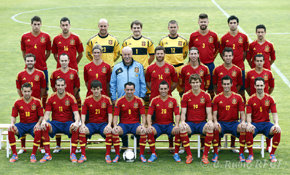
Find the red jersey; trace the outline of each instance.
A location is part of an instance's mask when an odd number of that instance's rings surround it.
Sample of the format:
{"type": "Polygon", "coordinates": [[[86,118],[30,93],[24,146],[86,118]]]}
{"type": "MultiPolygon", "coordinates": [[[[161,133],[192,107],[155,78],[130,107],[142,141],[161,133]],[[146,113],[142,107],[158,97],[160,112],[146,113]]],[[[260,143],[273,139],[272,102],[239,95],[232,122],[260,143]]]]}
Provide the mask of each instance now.
{"type": "Polygon", "coordinates": [[[20,119],[20,123],[33,123],[38,122],[39,118],[44,116],[43,112],[43,108],[39,99],[32,97],[30,102],[28,103],[25,102],[23,98],[22,96],[20,99],[16,100],[12,109],[12,113],[11,116],[13,117],[17,117],[19,113],[20,119]]]}
{"type": "Polygon", "coordinates": [[[206,109],[207,107],[211,107],[211,98],[209,94],[202,90],[200,92],[198,95],[195,95],[191,89],[190,91],[188,91],[182,96],[181,105],[182,108],[186,108],[187,109],[186,116],[186,121],[190,122],[199,123],[207,120],[207,116],[206,109]]]}
{"type": "Polygon", "coordinates": [[[274,88],[274,79],[273,75],[271,71],[267,69],[262,69],[264,70],[260,73],[257,73],[255,69],[253,69],[248,72],[247,71],[246,77],[245,88],[249,88],[250,86],[250,95],[254,95],[252,94],[256,93],[256,90],[254,86],[255,84],[255,78],[260,77],[262,77],[264,79],[265,83],[265,87],[264,91],[265,93],[269,93],[269,87],[272,88],[274,88]]]}
{"type": "Polygon", "coordinates": [[[274,100],[269,94],[265,94],[263,98],[261,99],[258,98],[256,94],[254,94],[248,99],[246,107],[247,111],[247,114],[251,114],[252,122],[258,123],[259,122],[270,122],[269,114],[270,112],[275,113],[277,113],[276,104],[274,100]]]}
{"type": "Polygon", "coordinates": [[[254,60],[254,56],[258,54],[262,54],[264,57],[265,62],[263,66],[265,68],[271,70],[271,63],[270,65],[271,60],[276,60],[275,51],[272,43],[271,43],[267,41],[266,40],[263,44],[259,44],[258,41],[255,41],[251,43],[249,47],[249,51],[247,55],[247,60],[251,63],[251,67],[253,68],[255,67],[254,60]]]}
{"type": "Polygon", "coordinates": [[[86,98],[82,107],[82,114],[85,115],[88,113],[89,115],[89,119],[88,123],[99,123],[108,122],[108,114],[112,114],[112,103],[109,97],[102,95],[100,99],[98,101],[93,98],[93,95],[91,95],[86,98]]]}
{"type": "Polygon", "coordinates": [[[195,32],[191,34],[189,41],[189,49],[194,46],[195,47],[197,48],[199,52],[199,56],[200,60],[203,64],[213,63],[218,52],[219,47],[219,43],[217,34],[214,32],[210,30],[209,30],[207,34],[203,35],[198,31],[195,32]]]}
{"type": "Polygon", "coordinates": [[[120,123],[129,124],[136,123],[140,123],[140,116],[144,114],[145,114],[145,112],[144,101],[140,98],[136,96],[134,96],[133,100],[129,101],[124,97],[126,96],[123,96],[117,100],[115,105],[114,112],[114,116],[120,116],[120,123]]]}
{"type": "MultiPolygon", "coordinates": [[[[69,57],[70,61],[69,63],[69,67],[78,70],[78,67],[76,57],[77,53],[80,53],[84,51],[82,43],[78,36],[76,34],[70,33],[70,36],[67,38],[65,38],[60,34],[54,38],[52,48],[52,52],[53,54],[57,54],[59,59],[59,57],[62,53],[66,53],[69,57]]],[[[57,68],[61,67],[59,61],[59,60],[57,62],[57,68]]]]}
{"type": "Polygon", "coordinates": [[[203,90],[207,90],[210,84],[210,73],[208,67],[202,64],[197,67],[198,68],[192,68],[194,67],[190,65],[190,63],[181,68],[181,72],[179,76],[180,80],[181,78],[181,83],[180,87],[182,87],[184,88],[184,92],[186,92],[192,88],[189,82],[189,79],[192,74],[199,74],[202,80],[201,87],[199,87],[203,90]]]}
{"type": "Polygon", "coordinates": [[[169,94],[171,94],[171,82],[178,82],[177,74],[173,66],[167,63],[166,63],[161,67],[160,67],[155,63],[154,63],[147,68],[145,76],[146,82],[151,82],[151,91],[150,100],[159,95],[159,85],[164,79],[169,85],[169,94]]]}
{"type": "Polygon", "coordinates": [[[32,74],[30,74],[25,70],[18,73],[16,81],[16,85],[17,89],[21,90],[21,86],[25,83],[27,82],[31,84],[32,88],[32,96],[36,98],[41,99],[41,88],[46,88],[46,81],[45,76],[43,72],[37,69],[36,68],[32,74]]]}
{"type": "Polygon", "coordinates": [[[239,120],[239,111],[245,111],[245,108],[244,103],[242,98],[239,94],[232,92],[231,96],[229,97],[225,97],[223,93],[221,93],[215,96],[213,100],[213,112],[216,111],[217,111],[217,120],[220,121],[227,122],[231,122],[239,120]]]}
{"type": "Polygon", "coordinates": [[[225,68],[224,64],[223,64],[216,67],[213,72],[213,85],[217,85],[217,94],[223,91],[222,84],[222,77],[226,76],[227,75],[231,77],[233,81],[232,80],[233,84],[231,88],[231,89],[233,92],[237,92],[237,87],[238,85],[242,86],[243,84],[242,77],[242,73],[240,68],[235,65],[231,65],[233,66],[229,69],[225,68]]]}
{"type": "Polygon", "coordinates": [[[51,50],[51,41],[50,37],[47,33],[41,32],[40,33],[38,36],[35,36],[30,32],[27,33],[23,34],[21,40],[21,50],[25,52],[25,54],[31,53],[35,55],[36,57],[35,69],[36,68],[42,70],[47,70],[46,57],[45,58],[46,52],[51,50]]]}
{"type": "Polygon", "coordinates": [[[233,63],[243,70],[245,70],[244,61],[244,52],[249,50],[248,49],[249,45],[248,41],[248,37],[244,34],[239,32],[234,36],[232,36],[228,31],[228,33],[224,35],[221,39],[220,43],[220,53],[222,54],[223,51],[225,47],[229,47],[233,49],[233,63]]]}
{"type": "Polygon", "coordinates": [[[45,111],[52,111],[52,120],[55,120],[61,122],[73,121],[73,112],[78,112],[78,108],[77,103],[75,97],[67,92],[65,92],[65,96],[61,99],[58,97],[57,93],[53,93],[47,100],[45,111]]]}
{"type": "Polygon", "coordinates": [[[87,96],[92,95],[91,89],[90,85],[93,80],[97,80],[101,82],[102,86],[102,91],[101,93],[108,96],[107,91],[108,91],[107,86],[107,85],[110,81],[111,75],[111,69],[110,65],[104,62],[103,62],[99,65],[97,65],[93,62],[91,62],[84,66],[84,80],[87,84],[87,96]]]}
{"type": "Polygon", "coordinates": [[[155,123],[165,125],[169,124],[174,122],[173,118],[173,114],[174,112],[175,116],[180,115],[179,106],[175,98],[174,98],[170,96],[164,101],[162,100],[160,96],[155,96],[150,103],[149,107],[148,114],[152,116],[154,113],[155,111],[155,121],[152,122],[155,123]]]}
{"type": "Polygon", "coordinates": [[[66,83],[66,87],[65,91],[71,94],[74,94],[74,88],[80,88],[80,82],[79,77],[77,71],[71,68],[65,73],[60,69],[62,68],[57,68],[51,75],[50,80],[52,89],[55,89],[55,83],[56,79],[61,78],[63,78],[64,79],[66,83]]]}

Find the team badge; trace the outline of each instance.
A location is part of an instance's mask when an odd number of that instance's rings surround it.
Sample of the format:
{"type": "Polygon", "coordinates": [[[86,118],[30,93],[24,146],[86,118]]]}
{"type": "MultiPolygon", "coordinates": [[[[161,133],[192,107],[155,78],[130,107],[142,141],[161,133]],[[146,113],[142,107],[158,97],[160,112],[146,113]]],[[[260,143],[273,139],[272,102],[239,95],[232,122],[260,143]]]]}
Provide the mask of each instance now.
{"type": "Polygon", "coordinates": [[[269,100],[265,100],[265,106],[269,106],[270,105],[270,101],[269,100]]]}
{"type": "Polygon", "coordinates": [[[178,41],[178,46],[182,46],[182,41],[178,41]]]}
{"type": "Polygon", "coordinates": [[[106,103],[104,101],[101,105],[101,108],[106,108],[106,103]]]}
{"type": "Polygon", "coordinates": [[[146,42],[144,41],[142,41],[142,46],[146,46],[146,42]]]}
{"type": "Polygon", "coordinates": [[[73,74],[69,74],[71,75],[69,76],[72,81],[74,79],[74,75],[73,74]]]}
{"type": "Polygon", "coordinates": [[[205,98],[201,97],[203,98],[200,98],[200,103],[203,103],[201,104],[205,103],[205,98]]]}
{"type": "Polygon", "coordinates": [[[107,73],[107,68],[106,67],[102,67],[102,73],[107,73]]]}
{"type": "Polygon", "coordinates": [[[239,43],[243,43],[243,38],[240,36],[238,40],[239,43]]]}
{"type": "Polygon", "coordinates": [[[199,74],[201,77],[204,76],[204,71],[202,70],[200,70],[199,74]]]}
{"type": "Polygon", "coordinates": [[[236,71],[233,71],[232,74],[233,77],[236,77],[237,73],[236,71]]]}
{"type": "Polygon", "coordinates": [[[268,75],[266,73],[264,76],[264,80],[267,81],[268,79],[268,75]]]}
{"type": "Polygon", "coordinates": [[[70,40],[70,45],[75,45],[75,40],[71,39],[73,40],[70,40]]]}
{"type": "Polygon", "coordinates": [[[138,103],[134,103],[134,108],[138,108],[138,103]]]}
{"type": "Polygon", "coordinates": [[[32,103],[31,110],[36,110],[36,106],[37,105],[33,104],[32,103]]]}
{"type": "Polygon", "coordinates": [[[168,104],[168,108],[173,108],[173,102],[169,102],[168,104]]]}
{"type": "Polygon", "coordinates": [[[213,43],[213,38],[214,37],[210,36],[208,41],[209,43],[213,43]]]}
{"type": "Polygon", "coordinates": [[[40,40],[41,43],[45,43],[45,37],[41,37],[40,40]]]}
{"type": "Polygon", "coordinates": [[[113,41],[112,40],[108,40],[109,45],[112,45],[113,43],[113,41]]]}
{"type": "Polygon", "coordinates": [[[235,98],[232,99],[232,104],[237,104],[237,99],[235,98]]]}
{"type": "Polygon", "coordinates": [[[39,81],[39,76],[37,75],[35,75],[34,79],[35,81],[39,81]]]}
{"type": "Polygon", "coordinates": [[[139,73],[139,68],[137,67],[135,67],[134,72],[139,73]]]}
{"type": "Polygon", "coordinates": [[[66,100],[65,103],[66,106],[69,106],[70,105],[70,101],[68,100],[66,100]]]}
{"type": "Polygon", "coordinates": [[[164,70],[165,73],[170,73],[170,71],[168,67],[167,66],[164,70]]]}
{"type": "Polygon", "coordinates": [[[267,52],[271,51],[270,50],[270,48],[267,44],[267,47],[266,45],[264,51],[267,52]]]}

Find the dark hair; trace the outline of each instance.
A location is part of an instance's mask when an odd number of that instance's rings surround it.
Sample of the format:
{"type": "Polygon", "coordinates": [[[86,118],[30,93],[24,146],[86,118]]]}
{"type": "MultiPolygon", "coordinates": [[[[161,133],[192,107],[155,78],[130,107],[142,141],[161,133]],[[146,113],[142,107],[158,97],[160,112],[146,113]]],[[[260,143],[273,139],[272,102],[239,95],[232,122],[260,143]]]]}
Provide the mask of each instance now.
{"type": "MultiPolygon", "coordinates": [[[[188,53],[189,53],[194,50],[196,50],[198,53],[199,55],[199,51],[198,48],[194,47],[192,47],[190,48],[188,53]]],[[[200,66],[200,58],[198,56],[198,60],[200,66]]],[[[190,62],[190,59],[187,61],[190,62]]]]}
{"type": "Polygon", "coordinates": [[[65,85],[66,83],[65,79],[61,78],[57,78],[55,81],[55,84],[57,84],[57,82],[62,81],[64,81],[65,85]]]}
{"type": "Polygon", "coordinates": [[[222,56],[224,56],[225,52],[231,52],[233,56],[233,49],[229,47],[225,47],[222,53],[222,56]]]}
{"type": "Polygon", "coordinates": [[[25,88],[29,88],[32,89],[32,87],[30,83],[27,82],[25,83],[21,86],[21,89],[25,88]]]}
{"type": "Polygon", "coordinates": [[[228,23],[232,20],[236,20],[238,24],[239,22],[239,18],[233,15],[229,17],[227,21],[228,23]]]}
{"type": "Polygon", "coordinates": [[[169,85],[167,81],[164,80],[160,82],[159,87],[159,89],[161,85],[167,85],[168,89],[169,87],[169,85]]]}
{"type": "Polygon", "coordinates": [[[207,19],[208,17],[208,15],[204,13],[202,13],[199,15],[199,19],[207,19]]]}
{"type": "Polygon", "coordinates": [[[133,26],[134,25],[140,25],[141,29],[143,25],[139,20],[136,20],[132,22],[131,25],[131,30],[133,26]]]}
{"type": "Polygon", "coordinates": [[[256,28],[256,33],[258,29],[264,29],[266,33],[266,29],[265,25],[261,24],[259,25],[257,25],[256,28]]]}
{"type": "Polygon", "coordinates": [[[193,79],[195,81],[198,80],[199,80],[200,83],[202,83],[202,80],[199,74],[192,74],[191,76],[190,74],[189,81],[189,85],[193,79]]]}
{"type": "Polygon", "coordinates": [[[162,46],[157,46],[155,49],[155,54],[158,50],[162,50],[165,54],[165,48],[162,46]]]}
{"type": "Polygon", "coordinates": [[[26,62],[26,58],[29,57],[33,57],[35,62],[36,58],[36,56],[34,54],[30,53],[29,53],[27,54],[26,54],[24,59],[26,62]]]}
{"type": "Polygon", "coordinates": [[[171,24],[176,24],[178,27],[178,22],[175,20],[170,20],[168,24],[168,26],[171,24]]]}
{"type": "Polygon", "coordinates": [[[254,83],[256,86],[256,82],[259,81],[263,81],[263,84],[265,84],[265,80],[261,77],[257,77],[257,79],[256,77],[254,83]]]}
{"type": "Polygon", "coordinates": [[[62,17],[60,20],[60,25],[62,21],[63,22],[64,22],[68,21],[70,25],[70,21],[69,18],[65,17],[62,17]]]}
{"type": "Polygon", "coordinates": [[[34,21],[42,23],[41,22],[41,18],[39,16],[35,16],[31,18],[31,23],[32,25],[34,21]]]}
{"type": "Polygon", "coordinates": [[[262,57],[264,61],[264,55],[262,54],[258,54],[254,56],[254,61],[255,61],[257,57],[262,57]]]}
{"type": "Polygon", "coordinates": [[[60,58],[62,56],[67,56],[68,58],[69,60],[69,58],[68,54],[64,53],[63,53],[58,57],[60,58]]]}
{"type": "Polygon", "coordinates": [[[231,85],[232,83],[232,78],[228,75],[224,75],[226,76],[222,77],[221,82],[223,83],[224,80],[230,80],[231,85]]]}
{"type": "Polygon", "coordinates": [[[102,88],[102,86],[101,82],[97,80],[93,80],[90,85],[92,89],[93,88],[99,88],[97,87],[102,88]]]}
{"type": "Polygon", "coordinates": [[[135,90],[135,84],[132,82],[128,82],[124,84],[124,88],[126,88],[126,86],[133,86],[135,90]]]}

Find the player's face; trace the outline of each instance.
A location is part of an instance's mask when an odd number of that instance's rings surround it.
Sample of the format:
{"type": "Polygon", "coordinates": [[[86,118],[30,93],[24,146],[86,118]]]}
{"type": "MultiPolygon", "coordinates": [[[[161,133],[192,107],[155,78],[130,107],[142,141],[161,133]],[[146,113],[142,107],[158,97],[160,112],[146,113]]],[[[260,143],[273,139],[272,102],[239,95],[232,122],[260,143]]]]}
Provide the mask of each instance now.
{"type": "Polygon", "coordinates": [[[236,31],[238,27],[239,24],[238,24],[237,20],[233,19],[235,20],[230,20],[228,24],[229,27],[231,31],[236,31]]]}
{"type": "Polygon", "coordinates": [[[189,53],[189,57],[190,61],[194,62],[198,61],[199,55],[198,51],[196,50],[191,50],[189,53]]]}
{"type": "Polygon", "coordinates": [[[257,37],[259,40],[263,40],[265,37],[266,33],[264,29],[257,29],[256,33],[257,37]]]}
{"type": "Polygon", "coordinates": [[[63,35],[64,34],[68,34],[70,30],[70,26],[71,26],[69,23],[69,21],[61,21],[60,26],[62,30],[63,35]]]}
{"type": "Polygon", "coordinates": [[[133,37],[134,36],[138,37],[141,36],[141,34],[142,30],[141,25],[139,25],[133,24],[132,28],[131,29],[133,33],[133,37]]]}
{"type": "Polygon", "coordinates": [[[64,55],[61,55],[59,59],[60,64],[62,68],[67,68],[69,64],[69,60],[68,56],[64,55]]]}
{"type": "Polygon", "coordinates": [[[233,55],[232,52],[225,52],[223,57],[224,63],[229,64],[231,64],[233,59],[233,55]]]}
{"type": "Polygon", "coordinates": [[[257,68],[263,68],[264,62],[264,58],[262,57],[256,57],[254,62],[257,68]]]}
{"type": "Polygon", "coordinates": [[[131,64],[133,59],[132,56],[132,51],[130,50],[123,50],[122,53],[122,57],[126,65],[130,65],[131,64]]]}
{"type": "Polygon", "coordinates": [[[265,86],[264,82],[262,81],[256,81],[255,85],[256,93],[259,94],[263,94],[265,86]]]}
{"type": "Polygon", "coordinates": [[[23,95],[24,99],[29,100],[31,96],[32,92],[32,89],[28,87],[23,87],[21,91],[23,95]]]}
{"type": "Polygon", "coordinates": [[[36,33],[40,32],[41,25],[42,25],[40,21],[33,21],[32,25],[31,23],[32,30],[35,34],[36,33]]]}
{"type": "Polygon", "coordinates": [[[161,62],[165,59],[164,58],[165,54],[163,50],[157,50],[155,54],[156,58],[156,61],[161,62]]]}
{"type": "Polygon", "coordinates": [[[230,92],[231,90],[232,84],[230,80],[223,80],[222,85],[224,93],[225,92],[230,92]]]}
{"type": "Polygon", "coordinates": [[[63,94],[65,91],[66,85],[64,81],[57,81],[55,85],[56,90],[57,88],[57,93],[59,94],[63,94]]]}
{"type": "Polygon", "coordinates": [[[102,52],[98,49],[94,49],[92,53],[94,57],[94,59],[99,60],[97,59],[101,59],[102,52]]]}
{"type": "Polygon", "coordinates": [[[159,88],[159,92],[161,97],[166,97],[168,95],[169,89],[168,85],[164,84],[166,85],[160,85],[159,88]]]}
{"type": "Polygon", "coordinates": [[[203,19],[199,19],[198,23],[200,27],[200,30],[206,30],[208,26],[209,22],[207,18],[203,19]]]}
{"type": "Polygon", "coordinates": [[[126,97],[128,98],[132,98],[135,92],[134,86],[132,85],[127,85],[125,89],[126,97]]]}
{"type": "Polygon", "coordinates": [[[98,87],[96,88],[91,88],[91,92],[92,92],[94,97],[99,97],[101,94],[102,88],[98,87]]]}
{"type": "Polygon", "coordinates": [[[25,63],[27,68],[30,69],[34,68],[35,61],[33,57],[26,57],[25,63]]]}
{"type": "Polygon", "coordinates": [[[199,80],[191,80],[191,83],[190,84],[192,88],[192,90],[199,90],[201,85],[201,84],[199,80]]]}
{"type": "Polygon", "coordinates": [[[109,26],[107,22],[103,21],[98,24],[99,32],[101,35],[106,35],[108,32],[108,28],[109,26]]]}
{"type": "Polygon", "coordinates": [[[168,28],[170,35],[175,36],[177,33],[178,29],[179,29],[177,24],[169,24],[168,28]]]}

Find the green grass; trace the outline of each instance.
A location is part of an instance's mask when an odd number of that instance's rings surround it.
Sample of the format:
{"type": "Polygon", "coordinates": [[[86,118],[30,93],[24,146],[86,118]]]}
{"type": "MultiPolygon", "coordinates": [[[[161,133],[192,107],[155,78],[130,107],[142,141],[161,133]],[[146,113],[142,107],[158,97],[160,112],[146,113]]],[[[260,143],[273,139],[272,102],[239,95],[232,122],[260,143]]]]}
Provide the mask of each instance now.
{"type": "MultiPolygon", "coordinates": [[[[1,79],[0,86],[0,123],[10,123],[11,108],[14,102],[18,97],[15,86],[15,80],[17,73],[23,69],[24,65],[20,49],[20,36],[31,29],[30,25],[15,22],[9,18],[14,15],[21,12],[27,12],[16,17],[17,20],[29,23],[32,16],[37,15],[41,16],[43,24],[42,30],[49,33],[52,38],[61,32],[59,25],[60,18],[66,16],[71,19],[72,31],[79,35],[84,44],[93,35],[97,33],[97,23],[100,18],[107,18],[110,24],[109,32],[117,37],[120,43],[131,34],[130,27],[131,21],[138,19],[143,22],[143,34],[151,38],[156,45],[162,37],[168,33],[167,24],[169,20],[174,19],[179,22],[179,31],[184,37],[189,38],[190,33],[198,29],[197,20],[198,14],[204,12],[208,13],[210,22],[210,29],[218,33],[219,38],[228,31],[226,17],[210,0],[202,1],[181,0],[139,1],[128,0],[124,1],[111,0],[103,1],[58,1],[54,0],[46,1],[19,0],[11,1],[5,0],[1,2],[0,11],[1,37],[0,60],[1,69],[0,74],[1,79]]],[[[150,164],[143,164],[138,161],[134,163],[127,163],[121,162],[117,164],[108,165],[104,163],[104,150],[96,151],[88,150],[88,162],[81,165],[69,163],[67,150],[55,156],[53,160],[46,164],[29,164],[29,154],[19,156],[21,160],[11,165],[5,157],[5,151],[0,151],[0,174],[30,173],[39,174],[78,174],[84,172],[88,174],[135,174],[139,173],[158,174],[162,173],[175,174],[179,173],[186,174],[202,174],[206,173],[227,174],[240,174],[248,172],[252,174],[280,174],[289,172],[289,145],[288,138],[290,133],[288,116],[289,112],[289,88],[274,71],[276,85],[273,95],[276,99],[280,125],[283,131],[280,145],[277,151],[277,158],[281,160],[280,164],[273,165],[269,163],[267,153],[265,159],[261,158],[259,153],[255,152],[255,160],[251,167],[239,166],[237,155],[226,150],[220,154],[220,163],[216,165],[202,166],[197,158],[191,165],[185,165],[184,161],[179,164],[175,163],[168,151],[159,151],[157,162],[150,164]]],[[[284,33],[289,32],[290,3],[286,0],[270,1],[252,1],[248,0],[238,1],[216,0],[227,13],[237,15],[240,19],[240,25],[249,35],[251,39],[255,40],[255,25],[263,23],[267,28],[267,39],[273,42],[276,50],[277,61],[275,63],[285,76],[290,80],[290,72],[288,68],[290,54],[289,49],[290,35],[275,35],[270,33],[284,33]]],[[[89,62],[84,56],[79,65],[81,82],[81,98],[85,97],[86,90],[83,79],[83,66],[89,62]]],[[[52,55],[48,61],[49,74],[55,69],[56,65],[52,55]]],[[[218,56],[214,64],[220,65],[222,60],[218,56]]],[[[173,95],[178,98],[177,93],[173,95]]],[[[40,154],[36,157],[40,159],[40,154]]]]}

